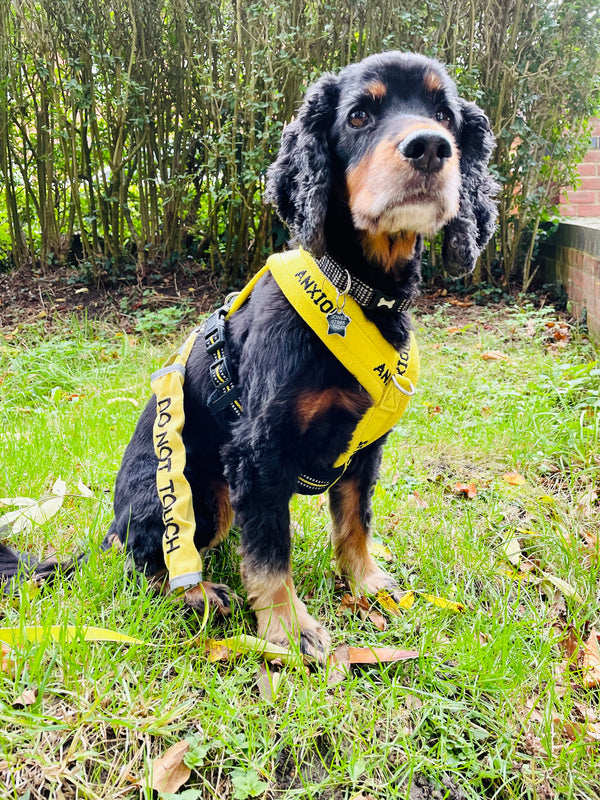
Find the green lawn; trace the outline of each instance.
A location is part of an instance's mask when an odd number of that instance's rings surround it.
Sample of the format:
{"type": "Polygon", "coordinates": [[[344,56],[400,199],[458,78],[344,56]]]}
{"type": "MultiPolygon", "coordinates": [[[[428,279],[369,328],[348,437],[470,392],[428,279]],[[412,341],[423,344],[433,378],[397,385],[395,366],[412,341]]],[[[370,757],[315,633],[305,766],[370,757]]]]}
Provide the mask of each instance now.
{"type": "MultiPolygon", "coordinates": [[[[439,306],[414,314],[423,368],[418,392],[389,441],[380,483],[374,494],[375,536],[394,557],[387,567],[416,599],[411,608],[387,618],[384,632],[362,615],[339,610],[343,591],[331,562],[327,507],[321,498],[294,498],[294,576],[310,611],[332,631],[333,645],[396,647],[420,652],[417,660],[357,667],[336,685],[329,669],[276,668],[274,697],[258,687],[262,660],[249,656],[213,663],[205,656],[205,640],[255,632],[252,614],[244,606],[227,622],[212,617],[198,638],[199,621],[173,599],[153,596],[143,581],[128,578],[123,554],[97,555],[95,548],[111,520],[111,492],[120,458],[149,391],[149,376],[170,352],[175,341],[134,339],[104,324],[45,322],[0,333],[0,497],[45,499],[58,478],[68,485],[62,508],[48,522],[20,532],[2,531],[3,540],[31,553],[65,555],[91,544],[91,559],[72,580],[40,592],[27,585],[19,597],[0,598],[1,627],[43,626],[42,641],[22,644],[6,655],[0,675],[0,798],[157,798],[149,787],[152,761],[186,738],[191,774],[176,795],[189,800],[200,798],[376,798],[600,798],[600,713],[593,660],[599,627],[598,590],[600,374],[589,342],[548,308],[452,306],[441,297],[439,306]],[[50,626],[100,626],[141,639],[145,645],[51,640],[50,626]],[[464,604],[462,612],[428,602],[423,592],[464,604]]],[[[241,592],[234,531],[226,544],[207,558],[207,573],[241,592]]]]}

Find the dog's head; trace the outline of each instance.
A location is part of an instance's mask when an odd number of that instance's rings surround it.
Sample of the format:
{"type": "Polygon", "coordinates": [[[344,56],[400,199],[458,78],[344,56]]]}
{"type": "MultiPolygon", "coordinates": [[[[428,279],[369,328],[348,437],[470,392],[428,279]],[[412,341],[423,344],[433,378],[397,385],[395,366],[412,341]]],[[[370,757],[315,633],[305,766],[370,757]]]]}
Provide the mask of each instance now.
{"type": "Polygon", "coordinates": [[[439,63],[423,56],[394,52],[369,57],[342,70],[338,75],[326,74],[309,89],[297,116],[284,130],[280,152],[268,175],[267,198],[276,204],[295,241],[318,257],[331,247],[331,236],[345,234],[330,220],[346,218],[356,233],[366,259],[390,270],[419,253],[421,235],[431,236],[444,227],[443,257],[447,271],[456,274],[473,271],[477,257],[491,236],[497,215],[493,196],[498,188],[486,168],[495,142],[485,115],[475,104],[459,99],[455,85],[439,63]]]}

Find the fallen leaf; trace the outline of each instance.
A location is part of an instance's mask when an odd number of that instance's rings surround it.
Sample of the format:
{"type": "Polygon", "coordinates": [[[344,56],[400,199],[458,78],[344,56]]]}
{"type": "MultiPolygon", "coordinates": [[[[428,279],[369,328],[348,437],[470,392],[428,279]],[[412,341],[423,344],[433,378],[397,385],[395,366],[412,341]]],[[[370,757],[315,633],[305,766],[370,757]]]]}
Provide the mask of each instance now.
{"type": "Polygon", "coordinates": [[[458,612],[465,612],[465,607],[463,604],[453,601],[448,600],[445,598],[422,592],[418,593],[427,601],[441,608],[458,612]]]}
{"type": "Polygon", "coordinates": [[[471,307],[474,303],[470,301],[460,301],[454,298],[450,298],[448,301],[449,304],[454,306],[461,307],[471,307]]]}
{"type": "Polygon", "coordinates": [[[239,655],[248,654],[260,656],[268,661],[279,660],[284,664],[299,667],[311,661],[311,659],[287,648],[281,647],[270,642],[253,636],[243,634],[221,640],[206,639],[205,646],[210,652],[221,647],[225,648],[229,651],[229,655],[239,655]]]}
{"type": "Polygon", "coordinates": [[[428,504],[421,496],[417,490],[415,490],[410,494],[408,495],[407,500],[411,504],[424,509],[428,508],[428,504]]]}
{"type": "Polygon", "coordinates": [[[8,506],[27,507],[32,505],[36,503],[36,499],[25,497],[15,497],[13,498],[0,498],[0,506],[8,506]]]}
{"type": "Polygon", "coordinates": [[[376,599],[382,607],[385,610],[394,616],[400,616],[402,611],[410,609],[414,603],[414,591],[406,591],[399,600],[395,600],[389,592],[385,590],[380,590],[376,595],[376,599]]]}
{"type": "Polygon", "coordinates": [[[23,628],[15,627],[0,628],[0,641],[12,644],[18,644],[24,641],[43,642],[47,639],[51,639],[55,641],[66,641],[70,642],[80,638],[86,641],[108,641],[141,644],[146,644],[141,640],[119,632],[97,627],[59,626],[44,627],[40,626],[27,626],[23,628]]]}
{"type": "Polygon", "coordinates": [[[87,498],[94,498],[94,494],[91,489],[84,484],[80,479],[77,485],[77,487],[81,495],[87,498]]]}
{"type": "Polygon", "coordinates": [[[258,686],[260,697],[271,704],[277,696],[278,687],[281,676],[281,672],[275,670],[271,670],[269,666],[264,662],[260,664],[258,677],[256,682],[258,686]]]}
{"type": "Polygon", "coordinates": [[[581,604],[583,604],[584,600],[575,589],[569,583],[558,577],[542,571],[543,578],[548,581],[561,592],[564,597],[572,599],[581,604]]]}
{"type": "Polygon", "coordinates": [[[593,627],[589,636],[584,645],[584,650],[582,663],[583,675],[583,683],[588,688],[593,688],[600,685],[600,649],[598,639],[598,633],[593,627]]]}
{"type": "Polygon", "coordinates": [[[365,612],[368,612],[370,608],[369,600],[364,596],[356,597],[349,593],[345,593],[342,598],[340,605],[337,611],[337,616],[341,616],[345,613],[349,612],[356,613],[361,610],[365,612]]]}
{"type": "Polygon", "coordinates": [[[520,543],[517,537],[512,537],[502,544],[502,550],[507,560],[515,566],[519,568],[522,558],[522,552],[520,543]]]}
{"type": "Polygon", "coordinates": [[[512,471],[503,474],[502,478],[507,484],[515,486],[519,486],[525,484],[526,480],[523,476],[516,472],[512,471]]]}
{"type": "Polygon", "coordinates": [[[22,694],[17,697],[12,703],[13,707],[26,707],[34,704],[37,698],[39,691],[37,687],[36,688],[28,689],[24,690],[22,694]]]}
{"type": "Polygon", "coordinates": [[[374,610],[367,613],[367,618],[382,632],[387,629],[387,622],[383,615],[379,612],[374,610]]]}
{"type": "Polygon", "coordinates": [[[328,663],[330,668],[328,674],[327,683],[329,687],[337,685],[346,679],[351,673],[350,665],[349,648],[345,643],[338,646],[334,652],[329,657],[328,663]]]}
{"type": "Polygon", "coordinates": [[[387,647],[368,647],[360,648],[348,647],[348,656],[351,664],[372,664],[393,662],[403,660],[411,660],[419,657],[418,651],[401,650],[387,647]]]}
{"type": "Polygon", "coordinates": [[[160,793],[175,793],[190,778],[191,770],[184,762],[184,758],[190,747],[189,742],[184,740],[177,743],[167,750],[163,756],[157,758],[152,762],[151,779],[151,788],[160,793]]]}
{"type": "Polygon", "coordinates": [[[3,641],[0,644],[1,650],[0,671],[7,674],[13,678],[15,674],[17,665],[14,656],[13,650],[3,641]]]}
{"type": "Polygon", "coordinates": [[[232,657],[232,653],[230,651],[222,642],[208,638],[205,642],[205,652],[209,662],[227,661],[232,657]]]}
{"type": "MultiPolygon", "coordinates": [[[[19,510],[7,513],[0,518],[0,529],[4,525],[9,525],[14,533],[18,533],[30,529],[33,524],[44,524],[56,514],[62,506],[67,488],[65,480],[57,479],[54,484],[51,491],[53,496],[45,500],[35,501],[31,504],[21,506],[19,510]]],[[[21,500],[28,500],[28,498],[14,498],[21,500]]]]}
{"type": "Polygon", "coordinates": [[[481,354],[481,359],[488,361],[494,361],[507,360],[509,357],[500,351],[494,350],[492,351],[487,351],[481,354]]]}
{"type": "Polygon", "coordinates": [[[454,492],[458,494],[464,494],[467,498],[471,499],[477,495],[477,489],[474,483],[465,484],[460,482],[457,482],[454,487],[454,492]]]}
{"type": "Polygon", "coordinates": [[[458,326],[451,326],[446,329],[446,332],[451,335],[452,335],[463,332],[463,328],[458,326]]]}
{"type": "Polygon", "coordinates": [[[394,556],[392,552],[384,545],[380,542],[375,540],[370,540],[368,547],[369,553],[374,556],[383,558],[387,562],[391,562],[394,560],[394,556]]]}
{"type": "Polygon", "coordinates": [[[106,404],[109,405],[120,402],[127,402],[131,403],[134,407],[138,407],[140,405],[136,399],[129,397],[114,397],[116,398],[111,398],[106,401],[106,404]]]}

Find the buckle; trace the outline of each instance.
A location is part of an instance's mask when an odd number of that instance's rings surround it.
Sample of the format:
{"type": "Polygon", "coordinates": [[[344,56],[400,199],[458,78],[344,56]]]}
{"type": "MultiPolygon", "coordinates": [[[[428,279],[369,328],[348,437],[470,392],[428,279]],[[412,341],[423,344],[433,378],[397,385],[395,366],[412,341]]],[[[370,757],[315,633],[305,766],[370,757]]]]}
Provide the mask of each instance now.
{"type": "Polygon", "coordinates": [[[214,386],[218,388],[221,388],[232,383],[232,377],[225,357],[221,357],[214,361],[209,367],[210,376],[214,386]]]}
{"type": "Polygon", "coordinates": [[[225,344],[225,317],[217,312],[207,320],[207,325],[204,331],[204,336],[207,353],[212,355],[218,350],[222,348],[225,344]]]}

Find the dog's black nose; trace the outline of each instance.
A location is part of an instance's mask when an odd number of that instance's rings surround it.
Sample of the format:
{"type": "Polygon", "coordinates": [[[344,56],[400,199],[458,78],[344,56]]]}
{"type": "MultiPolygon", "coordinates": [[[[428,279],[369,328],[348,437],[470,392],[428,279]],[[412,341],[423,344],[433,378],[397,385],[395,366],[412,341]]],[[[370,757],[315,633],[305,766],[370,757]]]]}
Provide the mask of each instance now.
{"type": "Polygon", "coordinates": [[[432,173],[440,170],[452,154],[452,146],[450,141],[440,133],[430,130],[421,130],[410,133],[399,145],[400,151],[404,157],[410,161],[413,167],[423,172],[432,173]]]}

